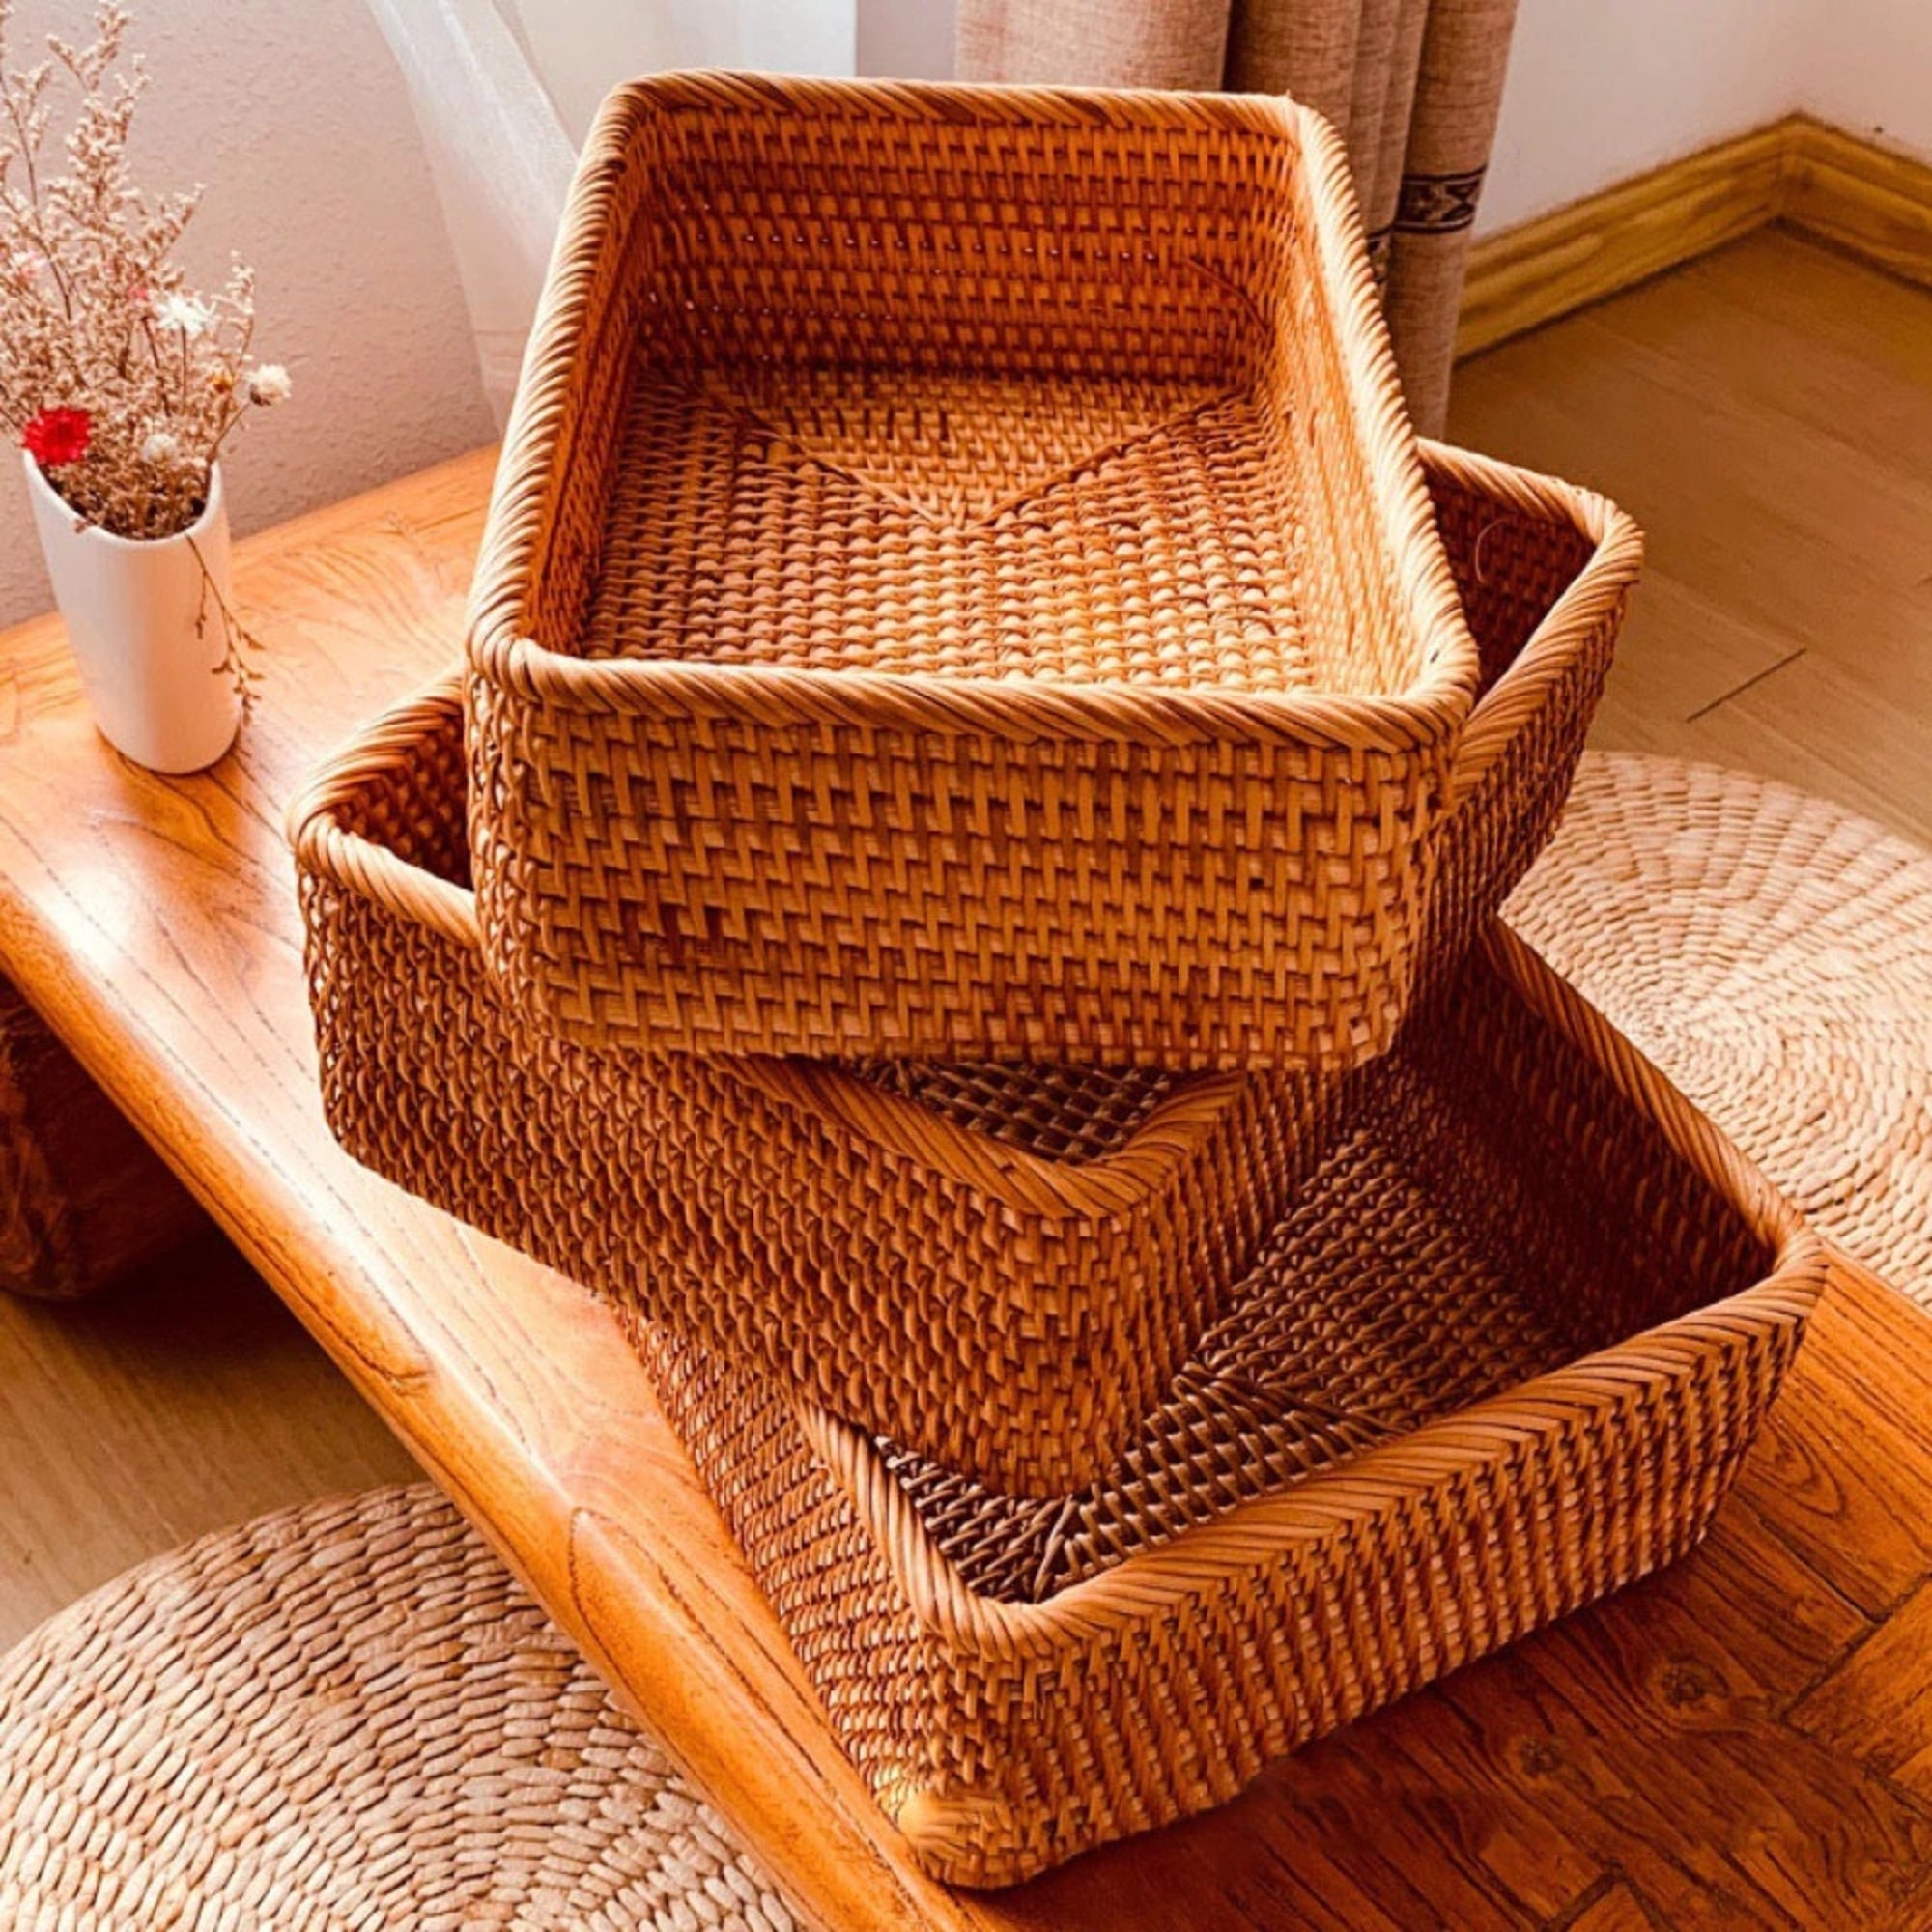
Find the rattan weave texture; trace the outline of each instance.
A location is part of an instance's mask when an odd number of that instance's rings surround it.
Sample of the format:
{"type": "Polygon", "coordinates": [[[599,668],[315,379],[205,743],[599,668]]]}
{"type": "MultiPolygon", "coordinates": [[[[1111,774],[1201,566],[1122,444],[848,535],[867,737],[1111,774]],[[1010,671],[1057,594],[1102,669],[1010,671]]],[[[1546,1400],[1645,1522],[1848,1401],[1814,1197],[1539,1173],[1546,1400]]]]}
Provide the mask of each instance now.
{"type": "Polygon", "coordinates": [[[1509,920],[1627,1032],[1793,1196],[1816,1226],[1920,1303],[1932,1308],[1932,854],[1838,804],[1747,773],[1636,754],[1592,754],[1585,762],[1558,838],[1510,903],[1509,920]]]}
{"type": "Polygon", "coordinates": [[[12,1932],[167,1932],[173,1928],[442,1932],[486,1925],[509,1932],[790,1931],[795,1919],[755,1865],[453,1508],[426,1484],[286,1511],[198,1541],[143,1566],[60,1613],[0,1661],[0,1921],[12,1932]]]}
{"type": "Polygon", "coordinates": [[[298,838],[325,1112],[342,1145],[369,1167],[604,1293],[796,1377],[829,1404],[1010,1492],[1044,1493],[1097,1473],[1209,1321],[1295,1177],[1322,1091],[1309,1076],[1158,1075],[601,1052],[567,1043],[516,1018],[488,983],[465,876],[462,719],[453,685],[385,718],[316,786],[298,838]]]}
{"type": "Polygon", "coordinates": [[[836,1731],[921,1858],[939,1877],[972,1885],[1014,1882],[1099,1843],[1219,1804],[1275,1756],[1678,1556],[1697,1540],[1739,1465],[1823,1283],[1822,1248],[1770,1184],[1606,1023],[1499,925],[1379,1061],[1350,1076],[1319,1167],[1282,1220],[1235,1307],[1105,1480],[1050,1504],[1015,1505],[879,1442],[737,1361],[633,1323],[665,1403],[821,1694],[836,1731]]]}
{"type": "MultiPolygon", "coordinates": [[[[388,719],[319,780],[296,813],[327,1113],[345,1146],[380,1172],[611,1295],[799,1379],[832,1409],[1011,1493],[1057,1494],[1108,1467],[1222,1307],[1298,1178],[1334,1083],[1300,1074],[1100,1072],[895,1062],[845,1064],[593,1052],[521,1023],[486,983],[466,871],[458,717],[447,693],[388,719]]],[[[1500,899],[1547,836],[1609,659],[1636,539],[1601,498],[1456,451],[1430,450],[1428,472],[1483,641],[1484,693],[1469,725],[1465,800],[1439,833],[1441,872],[1471,885],[1440,905],[1432,950],[1446,960],[1466,938],[1450,915],[1500,899]]]]}
{"type": "Polygon", "coordinates": [[[1385,1045],[1409,997],[1430,901],[1432,833],[1451,803],[1451,754],[1475,693],[1477,660],[1435,533],[1339,141],[1318,117],[1284,99],[925,86],[685,74],[643,80],[613,95],[586,146],[510,427],[477,578],[471,634],[472,845],[488,963],[524,1015],[591,1045],[1203,1067],[1348,1065],[1385,1045]]]}

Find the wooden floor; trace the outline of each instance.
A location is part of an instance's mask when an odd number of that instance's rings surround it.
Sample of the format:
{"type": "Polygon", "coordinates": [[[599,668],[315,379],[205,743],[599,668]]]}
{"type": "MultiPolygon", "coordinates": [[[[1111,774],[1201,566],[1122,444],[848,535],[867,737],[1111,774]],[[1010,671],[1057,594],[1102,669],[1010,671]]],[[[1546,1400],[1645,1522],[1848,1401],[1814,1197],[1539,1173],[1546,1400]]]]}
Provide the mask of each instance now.
{"type": "Polygon", "coordinates": [[[165,1259],[111,1294],[71,1305],[33,1303],[0,1294],[0,1648],[8,1645],[54,1610],[139,1560],[212,1529],[294,1502],[412,1477],[415,1466],[286,1309],[212,1228],[206,1237],[165,1259]]]}
{"type": "MultiPolygon", "coordinates": [[[[1597,734],[1599,743],[1712,758],[1796,779],[1932,842],[1932,298],[1773,232],[1464,365],[1451,429],[1457,440],[1598,485],[1629,507],[1648,528],[1651,560],[1597,734]]],[[[0,1643],[127,1565],[204,1529],[289,1501],[407,1476],[409,1461],[270,1293],[214,1236],[104,1301],[67,1308],[0,1300],[0,1643]]],[[[1623,1925],[1607,1898],[1575,1923],[1623,1925]]]]}
{"type": "Polygon", "coordinates": [[[1592,485],[1620,501],[1646,529],[1646,566],[1592,742],[1747,767],[1831,796],[1932,843],[1932,295],[1773,229],[1466,363],[1459,370],[1450,421],[1451,440],[1592,485]]]}

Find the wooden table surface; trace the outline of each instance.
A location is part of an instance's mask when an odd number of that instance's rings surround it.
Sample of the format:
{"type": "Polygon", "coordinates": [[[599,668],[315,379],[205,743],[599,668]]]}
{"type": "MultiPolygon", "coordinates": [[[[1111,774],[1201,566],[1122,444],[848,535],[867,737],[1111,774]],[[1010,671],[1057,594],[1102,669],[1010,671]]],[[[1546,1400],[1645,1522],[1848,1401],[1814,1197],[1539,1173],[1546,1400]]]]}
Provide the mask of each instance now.
{"type": "Polygon", "coordinates": [[[242,545],[237,589],[269,652],[262,700],[239,752],[207,776],[165,781],[127,766],[90,729],[55,622],[30,623],[0,639],[0,965],[173,1165],[394,1428],[600,1663],[813,1922],[838,1928],[1375,1928],[1927,1927],[1932,1911],[1932,1324],[1860,1269],[1843,1265],[1773,1423],[1706,1547],[1677,1567],[1284,1763],[1220,1813],[1096,1855],[1007,1894],[948,1894],[918,1876],[830,1738],[808,1688],[610,1320],[575,1288],[358,1170],[328,1140],[318,1108],[283,805],[312,761],[360,721],[452,661],[491,467],[482,452],[242,545]]]}

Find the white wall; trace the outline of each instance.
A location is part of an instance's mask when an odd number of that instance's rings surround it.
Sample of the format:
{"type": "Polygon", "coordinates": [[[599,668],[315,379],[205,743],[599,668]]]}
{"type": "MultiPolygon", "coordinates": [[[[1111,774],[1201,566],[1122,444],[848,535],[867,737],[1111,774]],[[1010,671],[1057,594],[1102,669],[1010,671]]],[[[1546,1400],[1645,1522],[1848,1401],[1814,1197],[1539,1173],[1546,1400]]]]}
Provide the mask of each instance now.
{"type": "Polygon", "coordinates": [[[1504,228],[1799,109],[1855,132],[1879,135],[1908,149],[1932,154],[1932,0],[1520,0],[1497,139],[1478,224],[1480,233],[1504,228]]]}
{"type": "MultiPolygon", "coordinates": [[[[264,359],[284,361],[295,375],[295,400],[246,426],[228,466],[230,509],[239,530],[264,526],[490,440],[494,430],[482,399],[467,315],[412,117],[397,70],[362,0],[137,0],[132,44],[145,54],[152,80],[136,118],[137,180],[152,192],[205,182],[208,190],[183,247],[193,273],[213,281],[236,253],[258,270],[258,345],[264,359]]],[[[50,598],[17,476],[0,474],[0,623],[47,608],[50,598]]],[[[49,29],[84,41],[93,0],[22,0],[12,28],[13,60],[32,58],[49,29]]]]}
{"type": "Polygon", "coordinates": [[[953,77],[956,0],[858,0],[856,26],[856,72],[876,77],[945,80],[953,77]]]}
{"type": "MultiPolygon", "coordinates": [[[[213,280],[234,251],[258,267],[261,352],[296,372],[296,401],[251,427],[230,462],[230,500],[239,529],[261,527],[491,440],[468,318],[412,113],[393,61],[362,0],[145,0],[133,31],[153,76],[136,133],[140,179],[156,189],[204,180],[209,191],[189,238],[189,264],[213,280]]],[[[1932,156],[1932,0],[1522,0],[1482,229],[1501,228],[1801,106],[1833,123],[1932,156]]],[[[941,77],[950,71],[953,0],[856,0],[858,71],[941,77]]],[[[0,475],[0,624],[45,608],[49,596],[18,483],[0,475]]],[[[14,32],[14,58],[30,53],[49,28],[81,37],[92,0],[20,0],[14,32]]],[[[735,16],[726,0],[658,0],[666,19],[735,16]]],[[[543,18],[539,0],[516,0],[528,17],[543,18]]]]}
{"type": "Polygon", "coordinates": [[[1507,227],[1790,111],[1817,0],[1520,0],[1495,148],[1478,219],[1481,231],[1507,227]]]}
{"type": "Polygon", "coordinates": [[[1799,103],[1819,118],[1855,133],[1875,137],[1932,159],[1932,0],[1820,0],[1799,103]]]}

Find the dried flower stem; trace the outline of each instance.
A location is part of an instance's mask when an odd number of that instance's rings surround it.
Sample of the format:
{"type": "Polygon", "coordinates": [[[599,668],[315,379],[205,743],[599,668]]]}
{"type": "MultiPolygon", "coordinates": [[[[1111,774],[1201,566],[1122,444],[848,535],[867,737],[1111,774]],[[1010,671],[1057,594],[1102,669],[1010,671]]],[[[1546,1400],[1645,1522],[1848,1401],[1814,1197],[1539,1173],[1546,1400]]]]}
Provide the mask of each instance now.
{"type": "Polygon", "coordinates": [[[261,677],[253,659],[263,652],[258,639],[243,625],[223,593],[195,538],[191,534],[185,539],[201,574],[201,591],[195,625],[197,635],[206,635],[208,601],[213,598],[223,625],[225,648],[223,658],[213,668],[212,674],[228,676],[246,715],[252,712],[261,677]]]}

